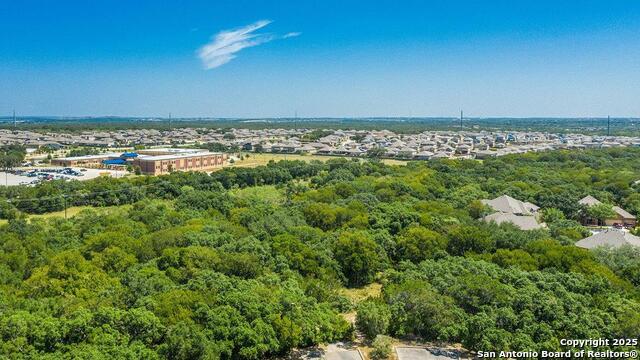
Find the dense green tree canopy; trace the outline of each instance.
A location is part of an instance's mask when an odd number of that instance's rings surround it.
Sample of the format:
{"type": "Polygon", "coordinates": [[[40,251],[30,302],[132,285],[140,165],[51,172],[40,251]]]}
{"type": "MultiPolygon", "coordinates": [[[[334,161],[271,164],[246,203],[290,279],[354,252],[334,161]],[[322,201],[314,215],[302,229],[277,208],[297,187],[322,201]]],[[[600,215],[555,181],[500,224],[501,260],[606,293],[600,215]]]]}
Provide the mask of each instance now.
{"type": "Polygon", "coordinates": [[[292,349],[351,337],[353,328],[341,313],[356,312],[355,326],[371,339],[384,335],[461,343],[469,349],[559,349],[558,338],[637,337],[640,332],[640,268],[636,249],[587,251],[572,244],[589,233],[578,222],[584,210],[576,201],[588,194],[637,212],[639,203],[640,149],[613,149],[594,151],[560,151],[509,156],[477,162],[448,160],[410,163],[406,166],[387,166],[380,162],[337,159],[321,162],[284,161],[257,168],[224,169],[213,173],[174,173],[166,176],[43,183],[32,187],[0,187],[0,216],[8,220],[0,226],[0,357],[16,358],[205,359],[262,359],[281,355],[292,349]],[[480,219],[488,211],[478,200],[505,194],[540,205],[547,228],[524,232],[510,224],[485,223],[480,219]],[[357,303],[344,290],[377,282],[383,291],[357,303]],[[69,218],[29,216],[63,209],[65,201],[71,206],[88,205],[94,207],[69,218]]]}

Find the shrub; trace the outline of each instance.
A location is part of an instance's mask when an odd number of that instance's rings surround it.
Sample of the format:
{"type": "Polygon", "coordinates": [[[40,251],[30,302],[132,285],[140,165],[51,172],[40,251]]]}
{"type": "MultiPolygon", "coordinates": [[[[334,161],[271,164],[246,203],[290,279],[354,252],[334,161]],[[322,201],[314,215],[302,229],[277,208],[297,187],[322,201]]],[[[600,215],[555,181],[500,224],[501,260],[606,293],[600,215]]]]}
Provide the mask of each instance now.
{"type": "Polygon", "coordinates": [[[389,326],[389,323],[391,316],[390,310],[386,304],[380,301],[374,300],[367,300],[360,303],[357,308],[356,325],[358,329],[371,339],[375,338],[377,335],[386,333],[389,326]]]}
{"type": "Polygon", "coordinates": [[[371,354],[372,359],[377,360],[389,359],[392,351],[392,343],[393,339],[391,337],[383,335],[377,335],[372,345],[373,347],[371,354]]]}

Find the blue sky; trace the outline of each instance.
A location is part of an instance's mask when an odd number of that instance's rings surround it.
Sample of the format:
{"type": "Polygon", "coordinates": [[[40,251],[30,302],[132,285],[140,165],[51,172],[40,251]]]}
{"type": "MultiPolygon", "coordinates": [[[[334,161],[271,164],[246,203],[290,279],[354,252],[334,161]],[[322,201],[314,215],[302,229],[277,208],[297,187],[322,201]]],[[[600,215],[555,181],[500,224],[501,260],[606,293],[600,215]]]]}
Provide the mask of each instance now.
{"type": "Polygon", "coordinates": [[[330,116],[335,117],[393,116],[456,116],[461,108],[470,116],[640,116],[640,1],[633,1],[308,1],[130,1],[0,0],[0,114],[9,114],[14,107],[19,114],[73,116],[90,115],[159,116],[246,117],[330,116]]]}

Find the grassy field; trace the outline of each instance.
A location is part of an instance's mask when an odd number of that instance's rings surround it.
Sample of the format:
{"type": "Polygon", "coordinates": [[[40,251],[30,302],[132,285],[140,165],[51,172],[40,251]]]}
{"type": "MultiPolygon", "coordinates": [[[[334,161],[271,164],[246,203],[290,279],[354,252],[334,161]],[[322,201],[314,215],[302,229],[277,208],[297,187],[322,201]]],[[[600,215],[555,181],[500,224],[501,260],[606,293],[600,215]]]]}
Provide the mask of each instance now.
{"type": "MultiPolygon", "coordinates": [[[[90,209],[102,213],[108,213],[115,209],[122,209],[131,206],[129,205],[119,205],[121,206],[99,207],[85,206],[81,206],[69,207],[67,210],[67,218],[73,217],[84,210],[90,209]]],[[[36,214],[28,216],[30,219],[58,217],[64,217],[66,212],[60,211],[42,214],[36,214]]]]}
{"type": "MultiPolygon", "coordinates": [[[[67,218],[71,218],[84,210],[90,209],[103,214],[106,214],[116,209],[122,210],[127,208],[132,205],[121,205],[119,206],[100,207],[84,206],[79,206],[69,207],[66,212],[67,214],[67,218]]],[[[65,211],[63,210],[59,211],[42,214],[35,214],[27,216],[30,219],[46,219],[54,217],[65,217],[65,211]]]]}
{"type": "MultiPolygon", "coordinates": [[[[29,219],[45,219],[53,217],[65,217],[65,210],[48,213],[29,215],[29,219]]],[[[74,216],[84,210],[89,209],[95,209],[94,207],[88,206],[75,206],[67,208],[67,217],[69,218],[74,216]]]]}
{"type": "MultiPolygon", "coordinates": [[[[67,208],[67,218],[71,218],[84,210],[91,209],[98,212],[103,213],[107,213],[112,210],[116,208],[122,209],[124,207],[131,206],[129,205],[124,205],[120,206],[104,207],[80,206],[76,206],[67,208]]],[[[65,217],[65,211],[59,211],[41,214],[36,214],[28,215],[28,219],[47,219],[55,217],[65,217]]],[[[6,224],[8,220],[0,219],[0,225],[6,224]]]]}
{"type": "MultiPolygon", "coordinates": [[[[338,158],[338,156],[307,155],[291,154],[262,154],[250,153],[245,159],[236,161],[235,163],[228,165],[224,167],[255,167],[265,165],[270,161],[291,160],[297,160],[310,161],[314,160],[323,161],[323,162],[331,159],[338,158]]],[[[406,165],[406,161],[391,159],[383,159],[382,162],[389,165],[406,165]]],[[[351,159],[349,156],[344,158],[351,159]]]]}
{"type": "Polygon", "coordinates": [[[370,297],[377,297],[381,295],[382,285],[378,283],[373,283],[366,286],[358,288],[345,288],[341,290],[342,294],[348,298],[354,303],[356,304],[370,297]]]}
{"type": "Polygon", "coordinates": [[[279,204],[284,202],[285,198],[284,194],[273,185],[266,185],[260,186],[249,187],[241,189],[235,189],[231,191],[233,195],[240,199],[250,202],[261,201],[274,204],[279,204]]]}

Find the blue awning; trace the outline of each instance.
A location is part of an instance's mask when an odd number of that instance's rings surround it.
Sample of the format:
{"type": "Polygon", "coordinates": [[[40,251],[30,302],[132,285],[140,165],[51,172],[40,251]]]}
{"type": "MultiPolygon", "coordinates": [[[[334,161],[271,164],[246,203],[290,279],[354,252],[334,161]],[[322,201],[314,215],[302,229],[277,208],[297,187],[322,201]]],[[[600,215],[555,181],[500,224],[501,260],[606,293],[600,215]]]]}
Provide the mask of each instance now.
{"type": "Polygon", "coordinates": [[[104,160],[103,159],[102,164],[107,165],[126,165],[127,163],[127,161],[123,159],[110,159],[108,160],[104,160]]]}

